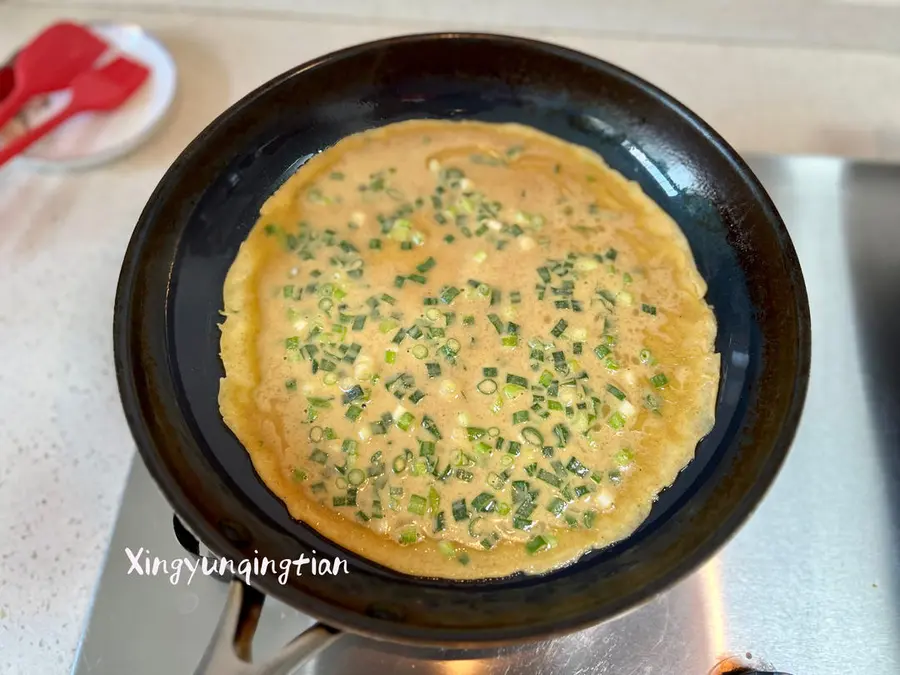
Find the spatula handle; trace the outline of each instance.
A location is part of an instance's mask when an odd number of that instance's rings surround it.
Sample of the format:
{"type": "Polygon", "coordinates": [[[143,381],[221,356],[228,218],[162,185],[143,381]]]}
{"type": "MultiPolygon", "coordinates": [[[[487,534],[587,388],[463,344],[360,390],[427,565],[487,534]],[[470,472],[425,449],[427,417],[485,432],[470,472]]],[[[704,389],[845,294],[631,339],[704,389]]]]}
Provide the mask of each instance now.
{"type": "Polygon", "coordinates": [[[8,161],[25,150],[41,138],[49,133],[78,112],[76,108],[70,106],[43,123],[12,139],[0,149],[0,166],[4,165],[8,161]]]}

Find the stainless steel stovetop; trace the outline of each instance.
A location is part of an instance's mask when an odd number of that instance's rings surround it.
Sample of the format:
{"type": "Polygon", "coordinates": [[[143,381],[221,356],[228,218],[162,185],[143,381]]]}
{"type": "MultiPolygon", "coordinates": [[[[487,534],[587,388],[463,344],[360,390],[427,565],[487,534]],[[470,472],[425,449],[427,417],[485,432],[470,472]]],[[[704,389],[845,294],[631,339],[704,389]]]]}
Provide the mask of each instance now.
{"type": "MultiPolygon", "coordinates": [[[[417,650],[355,638],[339,641],[298,672],[306,674],[405,673],[453,675],[705,675],[724,658],[797,675],[861,675],[865,673],[900,673],[900,416],[900,223],[900,167],[863,165],[828,159],[796,158],[752,158],[750,162],[779,207],[798,250],[809,291],[813,328],[812,376],[803,420],[787,462],[771,491],[744,529],[706,566],[668,592],[622,618],[567,637],[522,647],[475,653],[417,650]]],[[[165,576],[130,576],[126,547],[171,561],[186,555],[173,534],[171,511],[138,458],[131,471],[108,555],[73,672],[77,675],[190,675],[206,647],[225,601],[227,585],[201,574],[173,586],[165,576]]],[[[265,606],[254,647],[255,658],[264,658],[314,622],[309,618],[271,599],[265,606]]]]}

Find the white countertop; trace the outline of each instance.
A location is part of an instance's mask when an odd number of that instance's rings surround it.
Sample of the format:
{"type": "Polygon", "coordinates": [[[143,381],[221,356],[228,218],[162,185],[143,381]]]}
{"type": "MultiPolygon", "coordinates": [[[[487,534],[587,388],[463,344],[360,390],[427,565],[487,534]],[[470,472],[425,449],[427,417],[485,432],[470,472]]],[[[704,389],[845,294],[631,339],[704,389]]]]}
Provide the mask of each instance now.
{"type": "Polygon", "coordinates": [[[114,19],[139,23],[163,39],[180,67],[181,91],[168,121],[151,142],[128,158],[107,167],[71,175],[38,175],[14,165],[0,171],[0,419],[0,671],[6,675],[52,675],[69,671],[94,583],[105,552],[133,445],[121,412],[112,365],[111,340],[112,305],[120,261],[135,221],[154,185],[175,156],[207,122],[244,93],[287,68],[335,48],[391,34],[447,28],[486,28],[543,37],[607,58],[661,85],[701,114],[741,151],[844,155],[900,162],[900,37],[885,28],[890,18],[897,27],[900,11],[891,3],[842,2],[818,14],[813,0],[794,2],[795,16],[783,22],[736,4],[724,29],[706,21],[711,0],[692,0],[681,6],[694,23],[672,14],[639,15],[648,2],[623,3],[632,9],[619,15],[584,1],[493,3],[481,16],[474,7],[465,25],[443,14],[446,4],[405,5],[398,0],[379,2],[377,18],[359,18],[358,11],[373,12],[362,0],[331,0],[328,16],[314,13],[314,3],[261,0],[223,3],[234,10],[211,10],[209,1],[130,0],[116,8],[76,1],[56,4],[0,0],[0,55],[8,53],[44,25],[57,18],[114,19]],[[717,33],[737,42],[727,45],[715,40],[717,33]],[[839,30],[843,24],[856,26],[856,32],[839,30]],[[816,31],[804,29],[816,17],[816,31]]]}

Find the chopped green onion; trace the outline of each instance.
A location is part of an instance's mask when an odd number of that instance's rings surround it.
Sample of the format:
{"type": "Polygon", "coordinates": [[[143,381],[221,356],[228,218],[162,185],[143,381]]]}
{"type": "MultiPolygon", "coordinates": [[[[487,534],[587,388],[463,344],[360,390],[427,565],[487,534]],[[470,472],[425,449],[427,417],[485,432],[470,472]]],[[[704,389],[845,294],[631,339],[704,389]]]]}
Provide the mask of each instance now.
{"type": "Polygon", "coordinates": [[[421,360],[427,357],[429,353],[428,348],[424,345],[418,344],[413,347],[412,351],[412,355],[417,359],[421,360]]]}
{"type": "Polygon", "coordinates": [[[663,373],[659,373],[650,378],[651,384],[657,389],[665,387],[668,383],[667,376],[663,373]]]}
{"type": "Polygon", "coordinates": [[[521,432],[522,438],[531,445],[542,448],[544,439],[543,436],[537,428],[529,426],[523,428],[521,432]]]}
{"type": "Polygon", "coordinates": [[[586,467],[576,458],[572,457],[566,465],[566,469],[579,477],[583,477],[590,473],[590,470],[586,467]]]}
{"type": "Polygon", "coordinates": [[[556,474],[549,472],[544,469],[540,469],[537,474],[537,478],[545,482],[554,487],[559,488],[562,484],[560,478],[556,474]]]}
{"type": "Polygon", "coordinates": [[[551,500],[546,509],[553,514],[558,517],[562,514],[566,507],[566,502],[558,497],[556,497],[551,500]]]}
{"type": "Polygon", "coordinates": [[[618,411],[612,414],[609,418],[607,422],[610,427],[615,430],[619,430],[623,428],[625,424],[626,420],[624,416],[618,411]]]}
{"type": "Polygon", "coordinates": [[[478,427],[467,427],[466,429],[468,441],[472,441],[477,440],[483,437],[487,433],[486,429],[478,427]]]}
{"type": "Polygon", "coordinates": [[[549,543],[543,536],[537,535],[525,544],[526,552],[529,554],[533,554],[549,548],[549,543]]]}
{"type": "Polygon", "coordinates": [[[617,466],[621,467],[625,467],[629,465],[633,461],[634,457],[632,452],[629,448],[624,448],[616,452],[613,459],[617,466]]]}
{"type": "Polygon", "coordinates": [[[599,345],[593,349],[595,354],[599,359],[603,359],[609,355],[611,351],[609,347],[605,345],[599,345]]]}
{"type": "Polygon", "coordinates": [[[452,502],[451,509],[454,520],[458,522],[468,519],[469,516],[465,499],[461,498],[452,502]]]}
{"type": "Polygon", "coordinates": [[[557,439],[557,443],[558,447],[565,447],[569,439],[570,431],[565,425],[561,424],[557,424],[553,427],[553,431],[557,439]]]}
{"type": "Polygon", "coordinates": [[[528,410],[523,410],[514,412],[512,416],[512,423],[515,425],[523,423],[529,421],[529,414],[528,410]]]}
{"type": "Polygon", "coordinates": [[[438,439],[443,438],[436,424],[433,419],[426,415],[422,418],[422,428],[429,432],[433,436],[438,439]]]}
{"type": "Polygon", "coordinates": [[[621,401],[625,400],[626,396],[624,392],[623,392],[612,384],[608,384],[606,388],[608,392],[616,398],[621,401]]]}
{"type": "Polygon", "coordinates": [[[656,306],[647,304],[642,304],[641,309],[644,312],[650,315],[657,315],[657,310],[656,306]]]}
{"type": "Polygon", "coordinates": [[[417,543],[419,536],[415,526],[410,526],[401,531],[399,539],[399,543],[406,545],[413,544],[417,543]]]}
{"type": "Polygon", "coordinates": [[[439,296],[439,300],[444,304],[450,304],[461,292],[460,290],[454,287],[450,286],[445,286],[441,291],[439,296]]]}
{"type": "Polygon", "coordinates": [[[405,412],[398,418],[396,426],[404,431],[408,431],[416,418],[409,412],[405,412]]]}
{"type": "Polygon", "coordinates": [[[441,367],[439,363],[433,362],[429,362],[425,364],[428,376],[431,378],[439,377],[441,374],[441,367]]]}
{"type": "Polygon", "coordinates": [[[560,338],[565,331],[569,323],[563,319],[560,319],[553,328],[550,332],[556,338],[560,338]]]}
{"type": "Polygon", "coordinates": [[[476,386],[476,389],[481,393],[487,395],[494,394],[497,390],[498,386],[495,380],[488,378],[481,380],[476,386]]]}
{"type": "Polygon", "coordinates": [[[481,513],[492,512],[496,509],[497,503],[493,494],[485,492],[482,492],[473,499],[471,505],[473,509],[481,513]]]}
{"type": "Polygon", "coordinates": [[[407,509],[408,511],[417,515],[424,515],[426,507],[426,498],[415,494],[410,496],[410,497],[407,509]]]}

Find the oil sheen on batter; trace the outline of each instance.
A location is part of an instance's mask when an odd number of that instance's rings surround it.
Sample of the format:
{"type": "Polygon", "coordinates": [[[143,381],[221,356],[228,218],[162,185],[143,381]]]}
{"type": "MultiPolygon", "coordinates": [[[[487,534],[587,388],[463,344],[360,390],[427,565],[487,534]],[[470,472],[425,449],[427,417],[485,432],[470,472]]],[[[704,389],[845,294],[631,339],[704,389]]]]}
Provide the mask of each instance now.
{"type": "Polygon", "coordinates": [[[218,398],[224,420],[249,452],[257,473],[295,516],[345,548],[396,570],[420,576],[465,579],[545,572],[630,535],[646,517],[656,496],[692,458],[698,441],[712,428],[719,374],[714,315],[704,299],[706,289],[680,228],[636,185],[609,168],[596,154],[524,126],[469,122],[409,121],[350,136],[310,160],[271,197],[229,271],[225,284],[221,352],[226,372],[218,398]]]}

